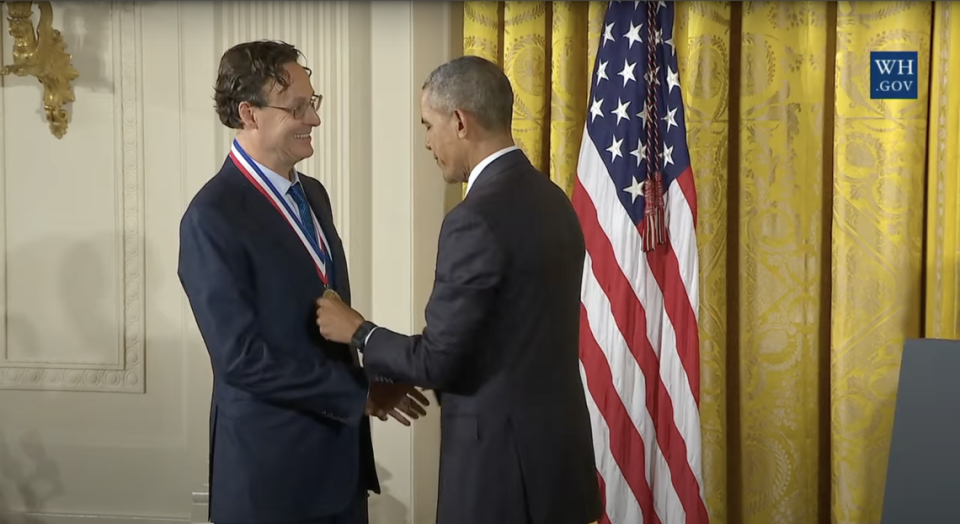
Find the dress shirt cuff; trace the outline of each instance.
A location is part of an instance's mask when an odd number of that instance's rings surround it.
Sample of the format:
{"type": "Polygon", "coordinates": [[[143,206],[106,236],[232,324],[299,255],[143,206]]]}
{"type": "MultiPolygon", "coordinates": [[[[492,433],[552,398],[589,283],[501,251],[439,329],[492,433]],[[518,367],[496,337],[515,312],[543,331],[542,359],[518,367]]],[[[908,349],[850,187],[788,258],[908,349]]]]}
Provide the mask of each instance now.
{"type": "MultiPolygon", "coordinates": [[[[364,347],[369,341],[370,337],[378,328],[378,326],[374,326],[369,332],[364,339],[364,347]]],[[[362,349],[361,347],[361,351],[362,353],[362,349]]]]}
{"type": "MultiPolygon", "coordinates": [[[[363,367],[363,351],[371,336],[378,328],[378,326],[373,325],[363,338],[363,342],[355,350],[360,363],[360,366],[363,367]]],[[[382,383],[392,384],[395,381],[383,376],[378,375],[373,377],[372,377],[374,381],[382,383]]]]}

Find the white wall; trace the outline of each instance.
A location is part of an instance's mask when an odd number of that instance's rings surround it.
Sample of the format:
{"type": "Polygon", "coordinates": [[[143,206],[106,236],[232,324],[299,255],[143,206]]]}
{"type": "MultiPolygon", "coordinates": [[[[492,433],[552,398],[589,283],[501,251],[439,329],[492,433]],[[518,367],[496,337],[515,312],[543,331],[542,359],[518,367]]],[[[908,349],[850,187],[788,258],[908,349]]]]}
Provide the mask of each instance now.
{"type": "MultiPolygon", "coordinates": [[[[55,26],[61,30],[79,73],[68,133],[60,141],[51,135],[43,116],[40,86],[34,78],[6,77],[0,85],[0,188],[0,306],[6,322],[0,322],[0,522],[12,524],[130,522],[160,524],[204,519],[210,373],[209,361],[176,276],[179,219],[191,196],[223,163],[231,135],[219,124],[212,107],[212,87],[220,54],[236,42],[262,38],[283,39],[301,48],[314,72],[314,87],[323,94],[322,125],[315,134],[316,155],[298,167],[326,183],[347,250],[357,309],[386,326],[411,333],[423,327],[423,308],[432,284],[437,235],[444,212],[459,195],[459,187],[446,187],[424,144],[419,118],[419,88],[429,70],[460,52],[460,3],[228,2],[54,2],[55,26]]],[[[435,515],[439,422],[434,410],[411,428],[375,420],[375,446],[385,494],[372,500],[372,523],[432,523],[435,515]]],[[[11,60],[4,12],[2,27],[3,64],[11,60]]]]}

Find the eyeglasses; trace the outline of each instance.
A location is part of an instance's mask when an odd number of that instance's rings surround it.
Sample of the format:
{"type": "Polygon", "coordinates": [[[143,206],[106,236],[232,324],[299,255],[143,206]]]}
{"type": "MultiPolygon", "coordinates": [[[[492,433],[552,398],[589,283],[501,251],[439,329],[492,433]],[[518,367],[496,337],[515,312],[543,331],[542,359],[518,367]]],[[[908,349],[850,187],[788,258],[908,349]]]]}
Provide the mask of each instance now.
{"type": "Polygon", "coordinates": [[[306,115],[307,109],[312,107],[313,111],[318,111],[323,99],[322,95],[316,94],[311,97],[309,102],[298,105],[292,108],[268,105],[263,107],[278,109],[288,112],[294,119],[301,119],[306,115]]]}

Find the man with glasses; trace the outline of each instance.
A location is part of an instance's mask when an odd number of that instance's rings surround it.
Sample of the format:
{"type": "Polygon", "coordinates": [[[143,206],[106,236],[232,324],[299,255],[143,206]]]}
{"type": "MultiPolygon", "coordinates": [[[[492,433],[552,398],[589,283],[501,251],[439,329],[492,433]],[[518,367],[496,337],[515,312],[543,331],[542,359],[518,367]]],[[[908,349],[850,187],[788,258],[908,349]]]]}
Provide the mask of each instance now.
{"type": "Polygon", "coordinates": [[[405,385],[369,382],[350,346],[323,340],[314,321],[314,302],[324,293],[350,303],[349,277],[342,244],[334,224],[329,195],[318,180],[297,172],[294,165],[313,154],[311,131],[321,123],[318,111],[322,99],[311,86],[310,70],[299,64],[300,51],[284,42],[259,41],[240,44],[226,51],[221,60],[215,90],[215,107],[222,124],[237,131],[230,153],[218,173],[195,195],[180,223],[180,253],[178,273],[210,357],[214,377],[210,421],[210,519],[217,524],[367,524],[367,491],[380,492],[373,456],[368,414],[391,415],[409,425],[398,409],[414,419],[425,412],[409,398],[426,403],[424,396],[405,385]]]}

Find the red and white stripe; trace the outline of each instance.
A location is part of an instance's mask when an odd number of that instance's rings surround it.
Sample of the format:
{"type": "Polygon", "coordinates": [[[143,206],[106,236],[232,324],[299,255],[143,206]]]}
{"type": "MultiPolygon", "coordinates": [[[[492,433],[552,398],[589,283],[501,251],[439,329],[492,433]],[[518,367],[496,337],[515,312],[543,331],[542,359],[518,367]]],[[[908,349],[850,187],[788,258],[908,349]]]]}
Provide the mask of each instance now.
{"type": "MultiPolygon", "coordinates": [[[[271,204],[283,217],[294,232],[312,259],[322,282],[325,286],[329,285],[326,266],[322,258],[307,239],[305,231],[300,225],[300,217],[294,218],[293,210],[288,208],[286,203],[280,200],[280,196],[275,193],[275,189],[260,171],[248,161],[246,155],[235,138],[229,154],[230,158],[241,173],[271,204]]],[[[319,236],[319,247],[327,254],[331,254],[330,246],[315,215],[311,211],[311,218],[314,223],[315,230],[319,236]]]]}
{"type": "Polygon", "coordinates": [[[687,168],[665,194],[668,240],[651,252],[643,252],[640,232],[618,199],[616,188],[586,128],[582,140],[573,204],[582,224],[587,250],[581,293],[581,364],[593,428],[597,463],[606,507],[602,522],[613,524],[706,524],[708,520],[703,487],[699,407],[698,262],[695,229],[697,207],[691,169],[687,168]]]}

